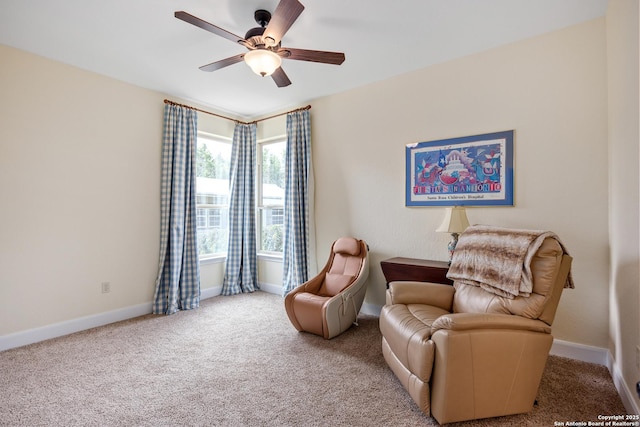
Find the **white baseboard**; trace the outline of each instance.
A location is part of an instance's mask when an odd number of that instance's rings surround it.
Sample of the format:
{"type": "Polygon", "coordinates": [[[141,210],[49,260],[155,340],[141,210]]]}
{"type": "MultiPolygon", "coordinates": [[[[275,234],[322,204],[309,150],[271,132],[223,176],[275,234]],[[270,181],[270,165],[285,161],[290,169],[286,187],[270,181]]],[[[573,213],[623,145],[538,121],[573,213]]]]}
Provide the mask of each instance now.
{"type": "Polygon", "coordinates": [[[561,340],[554,339],[550,352],[551,355],[559,356],[596,364],[607,366],[608,356],[609,353],[607,349],[598,347],[585,345],[561,340]]]}
{"type": "MultiPolygon", "coordinates": [[[[0,336],[0,351],[11,349],[46,340],[117,322],[152,313],[152,303],[150,302],[115,310],[78,318],[24,331],[13,333],[8,335],[0,336]]],[[[205,289],[201,291],[201,299],[210,298],[221,294],[222,287],[214,287],[205,289]]]]}
{"type": "Polygon", "coordinates": [[[221,294],[222,290],[222,286],[217,286],[215,287],[203,289],[201,291],[201,299],[205,299],[217,296],[221,294]]]}
{"type": "Polygon", "coordinates": [[[604,348],[590,346],[559,340],[554,340],[550,354],[582,361],[602,365],[607,367],[611,375],[615,387],[620,397],[625,408],[629,414],[640,414],[640,409],[634,396],[635,391],[628,388],[625,382],[620,369],[609,350],[604,348]]]}
{"type": "Polygon", "coordinates": [[[615,386],[621,398],[623,404],[629,414],[640,414],[640,408],[638,405],[637,400],[634,396],[635,390],[629,389],[625,382],[618,364],[616,362],[609,351],[606,365],[612,377],[615,386]]]}
{"type": "Polygon", "coordinates": [[[260,282],[259,285],[260,290],[265,292],[282,296],[283,291],[283,287],[281,285],[277,285],[268,283],[264,283],[260,282]]]}
{"type": "Polygon", "coordinates": [[[6,335],[0,337],[0,351],[6,350],[70,334],[124,320],[152,313],[152,302],[137,305],[115,310],[94,315],[86,316],[37,328],[6,335]]]}
{"type": "Polygon", "coordinates": [[[361,311],[359,311],[363,314],[368,315],[379,317],[382,307],[374,304],[366,303],[366,302],[362,304],[361,311]]]}

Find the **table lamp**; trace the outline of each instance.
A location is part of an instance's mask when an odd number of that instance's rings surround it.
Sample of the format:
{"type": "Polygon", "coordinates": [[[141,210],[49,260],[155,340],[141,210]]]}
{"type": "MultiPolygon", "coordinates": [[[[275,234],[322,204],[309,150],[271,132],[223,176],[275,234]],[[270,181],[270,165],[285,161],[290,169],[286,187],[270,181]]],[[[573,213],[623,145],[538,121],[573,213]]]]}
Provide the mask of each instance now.
{"type": "Polygon", "coordinates": [[[470,225],[467,217],[465,207],[456,206],[455,207],[447,208],[444,220],[436,230],[436,232],[445,232],[451,234],[452,238],[448,245],[449,257],[449,264],[451,264],[451,260],[457,244],[459,234],[461,233],[470,225]]]}

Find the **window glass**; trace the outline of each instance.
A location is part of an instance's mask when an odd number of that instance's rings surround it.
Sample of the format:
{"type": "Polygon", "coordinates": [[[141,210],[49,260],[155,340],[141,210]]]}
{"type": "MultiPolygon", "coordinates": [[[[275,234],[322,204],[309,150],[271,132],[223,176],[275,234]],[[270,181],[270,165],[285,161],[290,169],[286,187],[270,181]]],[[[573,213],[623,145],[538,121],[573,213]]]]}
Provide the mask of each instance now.
{"type": "Polygon", "coordinates": [[[228,239],[229,172],[231,155],[231,143],[211,137],[198,135],[197,146],[196,199],[198,250],[200,257],[205,257],[226,252],[228,239]]]}
{"type": "Polygon", "coordinates": [[[285,181],[285,159],[286,141],[260,143],[258,149],[258,159],[260,168],[258,191],[258,221],[259,251],[266,252],[282,252],[283,246],[284,203],[285,181]]]}

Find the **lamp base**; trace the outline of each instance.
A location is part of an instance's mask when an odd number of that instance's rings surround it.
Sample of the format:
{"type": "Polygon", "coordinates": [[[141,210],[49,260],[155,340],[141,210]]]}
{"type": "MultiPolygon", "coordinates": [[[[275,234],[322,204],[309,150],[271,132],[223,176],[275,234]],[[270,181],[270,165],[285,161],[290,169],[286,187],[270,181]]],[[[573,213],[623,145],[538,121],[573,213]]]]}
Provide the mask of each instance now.
{"type": "Polygon", "coordinates": [[[448,245],[449,259],[448,264],[451,265],[452,258],[458,241],[459,234],[457,233],[451,233],[452,238],[448,245]]]}

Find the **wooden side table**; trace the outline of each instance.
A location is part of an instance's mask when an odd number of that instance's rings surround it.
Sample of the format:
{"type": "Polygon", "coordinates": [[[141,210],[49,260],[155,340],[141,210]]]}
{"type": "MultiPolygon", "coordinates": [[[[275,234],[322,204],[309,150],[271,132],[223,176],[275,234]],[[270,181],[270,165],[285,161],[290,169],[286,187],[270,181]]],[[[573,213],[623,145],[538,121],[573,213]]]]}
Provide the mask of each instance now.
{"type": "Polygon", "coordinates": [[[395,257],[380,262],[383,273],[387,282],[387,287],[390,282],[397,281],[420,281],[453,285],[453,281],[446,277],[449,266],[448,262],[399,257],[395,257]]]}

